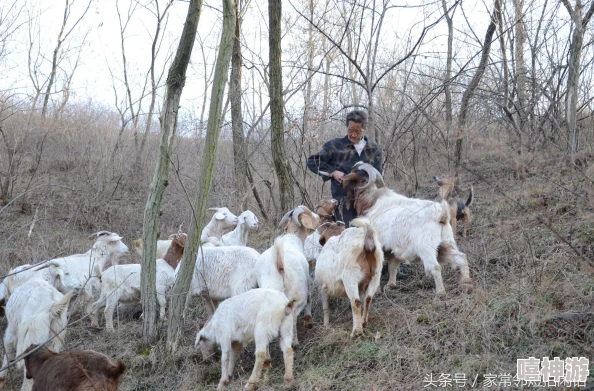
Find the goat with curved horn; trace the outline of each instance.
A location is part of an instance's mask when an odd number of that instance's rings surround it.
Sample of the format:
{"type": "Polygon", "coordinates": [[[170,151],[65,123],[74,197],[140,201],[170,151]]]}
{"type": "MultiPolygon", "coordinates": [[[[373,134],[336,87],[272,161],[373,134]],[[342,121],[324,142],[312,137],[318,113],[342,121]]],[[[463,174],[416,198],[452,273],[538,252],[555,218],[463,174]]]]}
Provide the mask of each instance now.
{"type": "Polygon", "coordinates": [[[355,169],[361,170],[367,173],[369,177],[368,183],[360,187],[363,188],[368,187],[371,183],[375,184],[378,189],[386,186],[381,175],[373,166],[367,163],[357,163],[354,168],[355,169]]]}

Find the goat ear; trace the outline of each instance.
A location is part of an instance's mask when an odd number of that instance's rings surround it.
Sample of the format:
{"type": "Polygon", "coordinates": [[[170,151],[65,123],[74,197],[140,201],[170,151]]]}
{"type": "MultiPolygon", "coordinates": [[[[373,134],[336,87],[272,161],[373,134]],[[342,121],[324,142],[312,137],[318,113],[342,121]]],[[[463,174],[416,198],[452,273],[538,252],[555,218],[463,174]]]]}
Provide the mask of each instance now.
{"type": "Polygon", "coordinates": [[[225,213],[221,212],[216,212],[214,216],[216,220],[224,220],[226,216],[225,217],[225,213]]]}
{"type": "Polygon", "coordinates": [[[109,376],[116,379],[120,377],[125,371],[126,369],[126,365],[120,360],[119,359],[116,365],[111,367],[108,371],[109,376]]]}
{"type": "Polygon", "coordinates": [[[315,230],[317,227],[316,220],[312,214],[307,213],[303,213],[299,216],[299,220],[304,227],[310,230],[315,230]]]}

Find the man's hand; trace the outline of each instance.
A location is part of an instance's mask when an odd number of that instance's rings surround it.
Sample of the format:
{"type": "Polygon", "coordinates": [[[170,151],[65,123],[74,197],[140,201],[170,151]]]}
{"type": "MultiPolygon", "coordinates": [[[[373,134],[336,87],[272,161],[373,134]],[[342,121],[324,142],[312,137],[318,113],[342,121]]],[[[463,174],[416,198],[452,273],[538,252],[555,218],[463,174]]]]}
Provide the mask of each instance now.
{"type": "Polygon", "coordinates": [[[342,182],[342,178],[344,175],[344,173],[340,171],[337,170],[331,173],[332,177],[340,183],[342,182]]]}

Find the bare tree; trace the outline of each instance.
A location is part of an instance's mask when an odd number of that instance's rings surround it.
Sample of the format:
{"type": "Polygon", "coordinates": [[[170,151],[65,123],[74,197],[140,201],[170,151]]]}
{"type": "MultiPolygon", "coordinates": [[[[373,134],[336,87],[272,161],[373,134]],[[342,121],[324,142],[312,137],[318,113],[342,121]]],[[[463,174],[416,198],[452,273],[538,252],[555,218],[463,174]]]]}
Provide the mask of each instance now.
{"type": "Polygon", "coordinates": [[[70,0],[65,1],[64,13],[61,28],[58,35],[56,47],[54,49],[52,59],[51,69],[49,79],[46,88],[42,109],[42,119],[46,118],[48,106],[52,88],[53,88],[57,70],[59,65],[59,55],[63,43],[73,31],[86,14],[90,7],[92,0],[89,0],[82,14],[75,22],[69,30],[65,34],[65,30],[72,8],[74,2],[70,0]]]}
{"type": "MultiPolygon", "coordinates": [[[[329,74],[348,83],[352,89],[352,101],[344,107],[361,106],[366,107],[358,99],[359,91],[363,91],[367,99],[366,106],[368,113],[368,127],[373,133],[376,142],[382,144],[382,135],[380,129],[374,125],[375,111],[374,92],[379,89],[380,82],[397,67],[416,53],[428,31],[434,27],[441,19],[427,25],[422,29],[418,37],[414,42],[399,59],[379,63],[380,48],[380,39],[385,20],[389,11],[398,7],[389,0],[383,0],[378,4],[374,1],[369,2],[365,1],[361,2],[356,1],[348,3],[336,2],[336,8],[342,9],[343,24],[345,30],[339,32],[337,37],[323,27],[322,21],[326,19],[326,15],[321,16],[319,21],[313,20],[310,16],[300,11],[300,7],[291,4],[297,13],[306,20],[319,32],[323,35],[344,59],[347,63],[349,71],[341,73],[335,72],[329,74]]],[[[314,70],[319,73],[326,71],[314,70]]]]}
{"type": "Polygon", "coordinates": [[[157,79],[155,73],[155,63],[158,53],[160,47],[159,42],[162,36],[161,31],[165,27],[163,25],[169,9],[173,5],[173,0],[167,0],[166,4],[163,10],[161,12],[158,0],[154,0],[155,10],[151,10],[157,21],[152,43],[151,48],[151,59],[149,71],[150,77],[150,95],[151,99],[147,113],[146,123],[139,150],[138,148],[135,164],[135,167],[140,168],[147,138],[152,126],[153,117],[157,94],[157,90],[159,86],[162,74],[157,79]]]}
{"type": "Polygon", "coordinates": [[[450,152],[449,143],[453,119],[452,110],[451,82],[452,76],[453,41],[453,15],[455,8],[452,12],[452,16],[450,16],[446,1],[447,0],[442,0],[442,6],[448,29],[448,33],[446,61],[446,69],[444,77],[445,108],[446,124],[446,146],[448,170],[450,169],[450,152]]]}
{"type": "Polygon", "coordinates": [[[501,10],[501,0],[495,0],[494,7],[488,27],[483,41],[481,58],[478,66],[470,82],[467,86],[463,94],[460,107],[460,112],[458,118],[455,155],[455,175],[458,179],[460,166],[462,155],[462,149],[470,100],[473,96],[478,86],[485,71],[489,57],[490,50],[496,28],[501,10]]]}
{"type": "Polygon", "coordinates": [[[281,30],[282,8],[282,0],[268,0],[269,20],[269,88],[270,92],[271,130],[272,154],[275,169],[279,182],[280,200],[283,213],[293,207],[294,193],[291,178],[291,168],[285,151],[284,138],[284,127],[283,123],[284,113],[281,56],[281,30]]]}
{"type": "Polygon", "coordinates": [[[185,83],[186,73],[194,43],[199,19],[202,8],[202,0],[191,0],[189,6],[184,26],[175,57],[168,72],[165,97],[162,110],[161,127],[161,136],[158,159],[150,189],[144,215],[142,240],[144,244],[141,263],[141,292],[143,312],[143,340],[145,344],[151,343],[156,335],[156,326],[158,310],[158,304],[156,296],[156,244],[159,233],[159,225],[162,199],[168,182],[168,172],[172,148],[177,125],[177,117],[180,99],[185,83]]]}
{"type": "Polygon", "coordinates": [[[210,194],[215,160],[221,125],[221,114],[225,86],[227,82],[236,26],[236,12],[234,0],[223,0],[223,26],[217,59],[210,102],[206,140],[202,157],[199,181],[194,204],[195,210],[191,217],[191,221],[179,272],[172,290],[169,312],[168,332],[167,343],[170,349],[175,350],[179,340],[183,319],[183,311],[194,270],[200,242],[201,231],[205,225],[207,206],[210,194]]]}
{"type": "Polygon", "coordinates": [[[591,2],[589,8],[583,18],[584,5],[581,0],[576,0],[575,7],[572,7],[568,0],[561,0],[568,12],[571,18],[573,26],[573,30],[570,43],[570,56],[568,66],[567,93],[566,108],[567,124],[568,152],[573,162],[579,147],[577,124],[577,105],[582,51],[584,43],[583,41],[586,28],[594,12],[594,1],[591,2]]]}
{"type": "Polygon", "coordinates": [[[232,130],[234,158],[234,181],[237,192],[237,198],[242,211],[246,209],[247,201],[247,146],[245,142],[243,123],[242,104],[241,106],[242,92],[241,73],[242,61],[240,35],[241,23],[241,19],[239,15],[239,6],[237,2],[235,5],[235,34],[233,42],[233,49],[231,61],[231,76],[229,90],[229,95],[231,103],[232,130]]]}

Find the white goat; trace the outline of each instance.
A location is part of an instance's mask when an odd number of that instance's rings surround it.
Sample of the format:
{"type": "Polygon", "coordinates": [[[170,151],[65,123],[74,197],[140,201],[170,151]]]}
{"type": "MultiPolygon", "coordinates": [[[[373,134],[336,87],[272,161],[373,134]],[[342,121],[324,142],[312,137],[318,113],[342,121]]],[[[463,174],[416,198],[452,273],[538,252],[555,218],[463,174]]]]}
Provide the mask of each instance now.
{"type": "MultiPolygon", "coordinates": [[[[283,284],[285,293],[290,300],[295,303],[294,331],[293,336],[293,346],[299,345],[296,329],[297,316],[305,309],[304,323],[306,327],[313,327],[309,294],[309,284],[310,280],[309,265],[303,253],[303,242],[309,233],[318,227],[320,220],[319,216],[304,206],[299,206],[284,216],[279,224],[287,234],[276,238],[274,246],[262,253],[260,263],[264,265],[278,265],[283,268],[284,280],[283,284]]],[[[278,285],[273,281],[262,281],[258,286],[265,288],[278,289],[278,285]]]]}
{"type": "Polygon", "coordinates": [[[56,270],[51,271],[47,269],[36,271],[40,264],[35,265],[25,264],[10,270],[8,274],[0,284],[0,303],[7,301],[16,288],[17,288],[27,281],[34,277],[40,278],[46,281],[57,289],[63,293],[68,290],[62,285],[60,273],[56,270]]]}
{"type": "Polygon", "coordinates": [[[108,263],[116,265],[119,257],[128,252],[128,247],[121,241],[122,237],[117,234],[106,231],[101,231],[96,233],[97,239],[92,248],[84,254],[77,254],[66,257],[53,259],[35,270],[39,270],[50,267],[50,273],[56,273],[60,275],[62,284],[68,289],[82,289],[80,297],[81,303],[87,304],[86,313],[90,313],[94,292],[98,291],[100,287],[100,283],[95,272],[95,265],[98,265],[98,270],[102,272],[108,263]]]}
{"type": "Polygon", "coordinates": [[[238,218],[225,207],[219,208],[210,208],[207,210],[216,212],[208,223],[204,228],[201,234],[201,244],[209,244],[215,246],[222,246],[221,240],[224,230],[230,227],[235,227],[238,223],[238,218]]]}
{"type": "Polygon", "coordinates": [[[246,246],[247,244],[248,235],[249,231],[256,230],[258,229],[258,219],[254,213],[248,210],[240,214],[237,225],[234,230],[223,235],[221,241],[222,245],[227,246],[246,246]]]}
{"type": "MultiPolygon", "coordinates": [[[[101,280],[101,292],[98,299],[93,305],[93,310],[90,317],[93,325],[98,327],[98,312],[101,307],[105,306],[104,312],[106,328],[109,332],[114,330],[113,315],[118,303],[128,304],[140,302],[141,296],[141,264],[128,264],[126,265],[114,265],[101,273],[96,265],[95,273],[101,280]]],[[[164,318],[166,307],[166,293],[175,280],[175,268],[182,257],[187,235],[182,233],[172,239],[172,243],[164,258],[156,260],[156,290],[159,307],[159,320],[164,318]]]]}
{"type": "Polygon", "coordinates": [[[240,246],[229,246],[227,247],[201,247],[197,254],[196,265],[192,279],[189,296],[200,295],[204,298],[209,314],[213,314],[217,303],[228,298],[258,287],[260,282],[265,281],[270,285],[282,290],[283,286],[283,280],[282,273],[285,268],[281,265],[274,265],[270,263],[260,262],[260,254],[252,248],[240,246]]]}
{"type": "Polygon", "coordinates": [[[248,391],[253,390],[260,380],[262,369],[270,366],[268,351],[268,345],[275,338],[280,337],[280,346],[283,353],[285,368],[284,382],[288,385],[293,379],[293,351],[291,344],[293,337],[293,303],[282,293],[275,290],[265,289],[254,289],[228,299],[221,303],[212,317],[197,334],[195,344],[200,348],[205,359],[210,355],[215,345],[219,345],[222,353],[221,362],[221,378],[217,389],[222,390],[229,382],[237,358],[241,352],[244,344],[255,342],[256,348],[255,355],[256,359],[253,371],[244,389],[248,391]]]}
{"type": "Polygon", "coordinates": [[[395,287],[398,264],[420,258],[424,265],[425,273],[434,277],[437,296],[443,296],[445,293],[438,256],[446,260],[455,268],[459,268],[461,273],[461,283],[464,288],[470,288],[472,283],[470,278],[466,255],[458,250],[451,225],[450,208],[446,201],[437,202],[406,197],[386,188],[381,174],[372,166],[366,163],[358,162],[349,175],[344,175],[342,183],[347,189],[349,199],[352,201],[358,215],[369,218],[385,251],[391,252],[388,256],[389,281],[387,287],[395,287]]]}
{"type": "MultiPolygon", "coordinates": [[[[15,289],[6,306],[7,327],[4,336],[4,344],[5,352],[2,367],[6,367],[8,363],[24,352],[32,344],[43,344],[51,338],[57,335],[58,337],[52,339],[47,346],[54,351],[60,351],[66,332],[65,328],[67,324],[67,311],[72,295],[72,291],[64,295],[57,290],[44,280],[37,278],[32,278],[15,289]]],[[[32,389],[33,383],[24,374],[21,391],[28,391],[32,389]]],[[[8,368],[0,372],[0,384],[4,381],[8,368]]],[[[23,368],[23,360],[17,362],[17,368],[23,368]]]]}
{"type": "MultiPolygon", "coordinates": [[[[157,240],[156,258],[159,259],[165,258],[164,257],[172,243],[172,239],[169,239],[165,240],[157,240]]],[[[134,243],[135,249],[137,253],[142,257],[143,245],[142,239],[137,239],[134,243]]]]}
{"type": "Polygon", "coordinates": [[[378,238],[367,218],[357,218],[351,222],[350,227],[337,236],[330,237],[326,242],[316,262],[315,274],[316,280],[320,286],[320,291],[324,315],[324,325],[329,326],[329,306],[328,297],[349,297],[353,318],[353,326],[351,337],[361,334],[366,326],[372,299],[379,286],[384,257],[378,238]],[[361,297],[365,298],[362,304],[361,297]]]}

